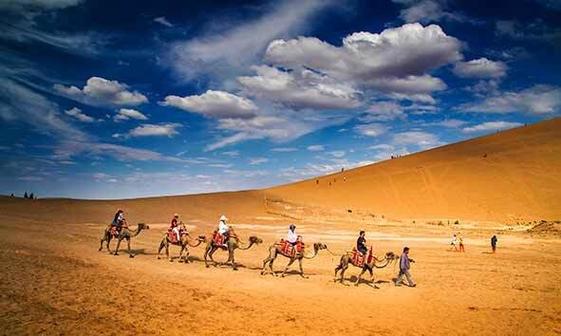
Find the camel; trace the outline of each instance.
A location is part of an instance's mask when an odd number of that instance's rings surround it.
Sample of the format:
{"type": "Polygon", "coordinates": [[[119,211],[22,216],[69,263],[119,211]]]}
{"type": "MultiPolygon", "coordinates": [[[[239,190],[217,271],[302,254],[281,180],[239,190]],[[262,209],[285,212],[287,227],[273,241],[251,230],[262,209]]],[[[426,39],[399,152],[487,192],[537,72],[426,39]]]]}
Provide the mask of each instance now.
{"type": "MultiPolygon", "coordinates": [[[[123,239],[127,239],[127,246],[130,259],[135,256],[131,253],[130,246],[130,239],[137,236],[143,230],[149,229],[148,225],[143,223],[139,223],[134,231],[127,227],[123,227],[117,237],[115,237],[117,240],[117,246],[115,250],[114,255],[118,255],[118,252],[120,244],[123,239]]],[[[110,242],[113,238],[111,231],[111,227],[109,226],[105,228],[104,233],[100,241],[100,246],[98,251],[102,251],[103,243],[105,241],[107,242],[106,247],[108,252],[112,253],[109,247],[110,242]]]]}
{"type": "Polygon", "coordinates": [[[302,264],[303,259],[311,259],[317,256],[318,252],[321,250],[327,249],[327,245],[320,243],[313,243],[313,254],[306,256],[304,250],[301,252],[296,252],[295,255],[288,255],[281,251],[281,247],[280,243],[276,243],[269,247],[269,255],[263,262],[263,267],[260,275],[265,275],[267,272],[266,267],[268,263],[269,271],[273,276],[277,276],[276,275],[273,269],[273,264],[276,258],[279,254],[289,258],[289,261],[282,273],[281,277],[285,277],[285,275],[290,266],[297,260],[299,261],[300,276],[304,278],[309,278],[304,275],[302,264]]]}
{"type": "MultiPolygon", "coordinates": [[[[354,286],[358,286],[361,280],[362,275],[367,271],[369,272],[371,277],[369,282],[373,283],[374,277],[373,268],[383,268],[389,265],[393,261],[400,258],[392,252],[387,252],[382,260],[377,259],[374,255],[370,263],[366,262],[362,266],[362,270],[358,276],[354,286]],[[376,262],[386,262],[382,265],[376,265],[376,262]]],[[[337,273],[341,270],[339,282],[344,285],[344,274],[350,264],[356,267],[361,267],[361,266],[354,264],[352,257],[352,252],[348,252],[341,257],[339,265],[335,269],[335,276],[334,281],[337,282],[337,273]]],[[[379,288],[378,287],[374,285],[375,288],[379,288]]]]}
{"type": "Polygon", "coordinates": [[[249,244],[243,247],[241,246],[242,242],[240,241],[239,237],[231,232],[230,238],[227,241],[226,246],[220,245],[216,245],[211,238],[207,245],[204,254],[205,265],[208,269],[209,265],[207,257],[214,263],[214,266],[217,266],[218,264],[212,257],[215,252],[219,249],[226,250],[228,251],[229,255],[228,259],[225,264],[231,262],[233,270],[237,270],[237,268],[234,257],[234,253],[235,249],[246,250],[250,249],[253,245],[257,245],[263,242],[262,239],[255,236],[249,236],[249,244]]]}
{"type": "Polygon", "coordinates": [[[172,259],[169,255],[169,246],[172,245],[180,246],[181,248],[179,255],[179,262],[189,263],[189,247],[198,247],[201,243],[206,241],[206,237],[204,235],[200,235],[194,239],[184,230],[182,235],[180,241],[176,242],[172,242],[169,238],[168,234],[166,233],[163,238],[158,249],[158,259],[160,259],[161,250],[165,247],[166,256],[171,263],[172,259]],[[191,243],[192,239],[198,241],[194,244],[191,243]],[[185,252],[185,255],[182,254],[185,252]]]}

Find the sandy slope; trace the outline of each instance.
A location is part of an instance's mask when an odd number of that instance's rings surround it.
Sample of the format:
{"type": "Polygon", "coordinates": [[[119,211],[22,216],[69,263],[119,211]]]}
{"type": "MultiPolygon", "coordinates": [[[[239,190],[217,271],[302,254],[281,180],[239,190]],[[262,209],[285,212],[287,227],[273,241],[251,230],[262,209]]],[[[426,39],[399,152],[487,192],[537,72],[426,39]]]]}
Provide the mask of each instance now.
{"type": "MultiPolygon", "coordinates": [[[[0,334],[11,335],[106,335],[294,335],[550,335],[561,334],[561,288],[559,223],[542,223],[531,234],[526,231],[536,223],[526,223],[530,219],[560,219],[560,139],[561,119],[558,119],[358,169],[315,180],[260,191],[109,201],[0,199],[0,334]],[[396,273],[395,265],[376,271],[377,290],[366,283],[352,288],[333,283],[333,270],[339,258],[326,252],[303,265],[311,278],[305,280],[293,274],[284,279],[258,275],[269,245],[284,235],[288,222],[295,222],[308,243],[323,241],[338,255],[352,247],[358,230],[367,229],[367,238],[379,256],[387,251],[399,252],[407,244],[417,262],[412,269],[418,288],[396,287],[390,282],[396,273]],[[238,272],[222,267],[206,269],[201,261],[202,247],[191,250],[196,262],[187,265],[156,259],[157,245],[173,212],[180,212],[193,234],[210,234],[220,213],[228,214],[241,236],[259,235],[266,243],[236,256],[243,267],[238,272]],[[97,251],[100,234],[117,207],[125,209],[130,222],[147,222],[152,228],[133,240],[135,258],[129,259],[123,251],[116,257],[97,251]],[[468,250],[463,254],[447,251],[450,234],[462,231],[468,250]],[[499,254],[490,254],[488,243],[490,235],[499,234],[499,254]]],[[[359,269],[350,268],[346,280],[354,280],[359,269]]],[[[287,261],[281,258],[275,265],[279,271],[287,261]]],[[[225,253],[219,253],[216,259],[225,260],[225,253]]]]}
{"type": "MultiPolygon", "coordinates": [[[[191,249],[195,262],[188,265],[156,259],[155,252],[165,224],[154,224],[132,242],[136,258],[130,259],[123,250],[118,257],[97,251],[98,237],[105,224],[100,223],[43,223],[4,217],[0,222],[0,333],[7,335],[71,335],[217,335],[343,335],[552,335],[561,333],[561,295],[559,266],[561,257],[553,253],[561,248],[560,239],[538,239],[516,232],[499,235],[499,254],[489,254],[488,237],[494,231],[454,226],[429,226],[402,228],[403,223],[370,228],[367,237],[379,253],[390,250],[398,252],[405,243],[411,247],[411,254],[416,260],[412,273],[419,285],[415,288],[395,287],[391,282],[397,269],[393,266],[376,271],[377,290],[364,283],[357,287],[346,287],[332,282],[332,272],[339,259],[326,252],[304,264],[309,280],[293,274],[285,278],[258,275],[262,259],[267,255],[266,246],[284,234],[286,226],[279,224],[236,224],[243,238],[252,233],[260,236],[266,243],[251,250],[238,253],[236,258],[244,267],[236,272],[224,267],[206,269],[198,259],[202,254],[202,248],[191,249]],[[447,251],[448,234],[461,229],[466,238],[467,252],[463,254],[447,251]]],[[[350,248],[359,224],[335,223],[327,230],[320,224],[309,223],[298,227],[309,242],[322,239],[336,255],[350,248]]],[[[195,234],[209,232],[213,227],[201,223],[191,226],[195,234]]],[[[355,279],[359,269],[351,268],[347,274],[347,281],[355,279]]],[[[285,265],[286,259],[280,259],[275,266],[278,271],[285,265]]],[[[225,253],[218,253],[217,260],[225,260],[225,253]]]]}
{"type": "Polygon", "coordinates": [[[511,221],[546,219],[551,220],[561,218],[561,117],[536,124],[438,148],[393,160],[390,160],[332,175],[274,188],[267,191],[269,198],[307,204],[316,204],[327,208],[367,210],[375,214],[383,214],[395,217],[420,218],[451,218],[511,221]]]}

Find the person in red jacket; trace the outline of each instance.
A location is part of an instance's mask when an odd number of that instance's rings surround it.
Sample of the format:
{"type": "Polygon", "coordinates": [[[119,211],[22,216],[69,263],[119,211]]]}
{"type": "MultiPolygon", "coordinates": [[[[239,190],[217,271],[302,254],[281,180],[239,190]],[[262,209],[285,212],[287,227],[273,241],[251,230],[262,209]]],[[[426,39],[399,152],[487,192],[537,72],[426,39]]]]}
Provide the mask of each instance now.
{"type": "Polygon", "coordinates": [[[175,233],[178,242],[180,239],[179,214],[175,213],[173,218],[171,221],[169,230],[170,230],[175,233]]]}

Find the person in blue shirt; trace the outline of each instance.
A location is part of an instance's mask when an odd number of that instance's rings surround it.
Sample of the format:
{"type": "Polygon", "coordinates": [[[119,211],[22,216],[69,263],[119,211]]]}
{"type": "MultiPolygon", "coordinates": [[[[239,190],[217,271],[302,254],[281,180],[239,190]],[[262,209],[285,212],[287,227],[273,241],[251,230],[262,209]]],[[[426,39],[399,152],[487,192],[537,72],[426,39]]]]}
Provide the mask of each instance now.
{"type": "Polygon", "coordinates": [[[409,271],[410,267],[410,263],[414,263],[415,261],[413,259],[409,258],[409,249],[408,247],[404,247],[402,255],[400,257],[400,270],[397,278],[395,284],[397,286],[401,286],[404,277],[408,278],[407,279],[408,286],[412,287],[416,287],[414,280],[413,280],[409,271]]]}
{"type": "Polygon", "coordinates": [[[358,251],[364,255],[366,255],[368,251],[368,249],[366,245],[365,233],[366,232],[362,230],[359,232],[359,236],[356,243],[356,247],[357,251],[358,251]]]}

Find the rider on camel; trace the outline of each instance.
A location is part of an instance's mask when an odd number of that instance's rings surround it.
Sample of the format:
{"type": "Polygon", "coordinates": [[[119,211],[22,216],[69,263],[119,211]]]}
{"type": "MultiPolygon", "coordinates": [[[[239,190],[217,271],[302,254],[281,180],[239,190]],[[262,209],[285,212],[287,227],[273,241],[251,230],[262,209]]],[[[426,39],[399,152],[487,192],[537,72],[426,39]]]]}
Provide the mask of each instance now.
{"type": "Polygon", "coordinates": [[[115,228],[116,231],[120,233],[123,227],[128,227],[127,224],[126,220],[124,217],[124,211],[120,209],[116,212],[116,213],[112,222],[110,225],[110,229],[115,228]]]}
{"type": "Polygon", "coordinates": [[[224,237],[224,243],[226,243],[229,238],[230,228],[227,223],[228,219],[225,215],[222,215],[220,218],[217,232],[224,237]]]}
{"type": "Polygon", "coordinates": [[[286,240],[291,246],[292,252],[294,254],[299,246],[301,247],[303,245],[302,236],[298,235],[296,232],[296,226],[293,224],[291,224],[287,233],[286,240]]]}
{"type": "Polygon", "coordinates": [[[287,233],[286,240],[287,241],[293,246],[294,246],[297,244],[298,240],[298,236],[295,230],[296,228],[297,227],[293,224],[291,224],[287,233]]]}
{"type": "Polygon", "coordinates": [[[176,235],[177,241],[180,241],[180,228],[179,224],[180,224],[178,220],[179,220],[179,214],[175,213],[173,218],[171,221],[169,230],[170,230],[176,235]]]}
{"type": "Polygon", "coordinates": [[[357,251],[358,251],[364,255],[366,255],[368,251],[368,247],[366,245],[365,232],[366,231],[362,230],[359,232],[359,236],[356,243],[356,247],[357,251]]]}

